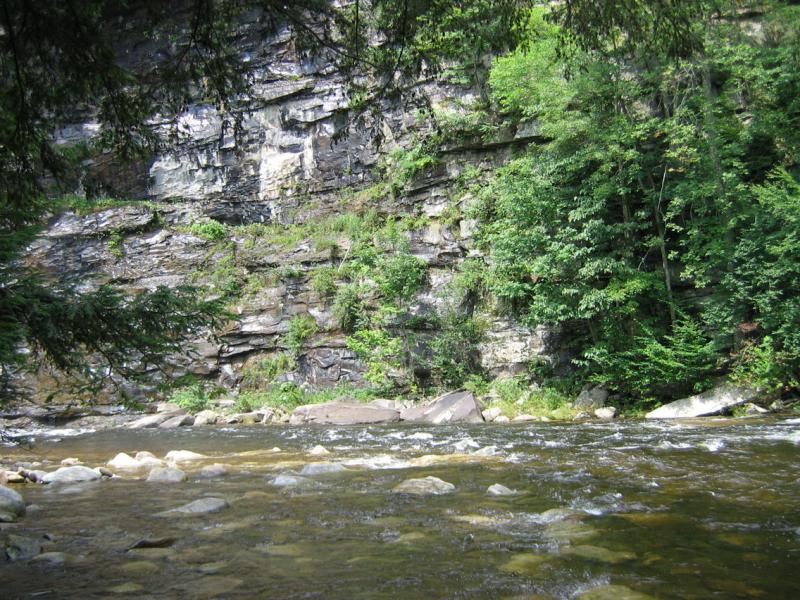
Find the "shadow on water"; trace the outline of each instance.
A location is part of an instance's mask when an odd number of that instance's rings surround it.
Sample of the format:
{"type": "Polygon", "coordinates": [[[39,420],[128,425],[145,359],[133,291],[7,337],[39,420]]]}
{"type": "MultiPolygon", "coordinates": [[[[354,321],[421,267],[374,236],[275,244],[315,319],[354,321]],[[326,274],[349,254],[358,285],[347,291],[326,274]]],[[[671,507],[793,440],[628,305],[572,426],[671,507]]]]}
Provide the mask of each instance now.
{"type": "Polygon", "coordinates": [[[112,430],[69,436],[69,432],[50,432],[60,440],[39,436],[34,445],[5,448],[5,457],[19,463],[39,462],[52,471],[64,457],[77,457],[90,466],[103,465],[118,452],[149,451],[160,457],[173,448],[203,453],[207,458],[179,464],[189,478],[178,484],[145,482],[142,471],[100,482],[19,487],[32,507],[18,523],[3,526],[3,533],[45,539],[46,559],[0,564],[2,598],[415,598],[629,598],[800,598],[800,520],[798,458],[800,423],[762,420],[681,423],[536,424],[520,426],[443,427],[379,426],[328,428],[275,427],[165,430],[112,430]],[[403,480],[433,476],[453,484],[456,491],[442,495],[408,495],[391,491],[403,480]],[[226,500],[227,509],[202,515],[158,514],[208,496],[226,500]],[[506,496],[487,496],[487,488],[497,482],[519,493],[506,496]],[[313,457],[308,450],[322,444],[331,454],[313,457]],[[216,462],[226,466],[215,474],[201,469],[216,462]],[[272,484],[279,474],[290,475],[284,487],[272,484]]]}

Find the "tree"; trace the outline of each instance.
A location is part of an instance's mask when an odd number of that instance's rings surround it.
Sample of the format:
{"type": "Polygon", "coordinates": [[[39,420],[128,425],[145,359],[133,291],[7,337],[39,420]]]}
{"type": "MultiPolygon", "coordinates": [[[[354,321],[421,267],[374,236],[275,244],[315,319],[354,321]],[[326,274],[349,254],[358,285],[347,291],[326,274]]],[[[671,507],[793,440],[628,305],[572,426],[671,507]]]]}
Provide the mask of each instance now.
{"type": "Polygon", "coordinates": [[[53,144],[53,133],[81,112],[94,112],[102,129],[89,152],[107,152],[121,160],[150,155],[166,141],[147,124],[153,114],[177,116],[197,97],[215,104],[235,132],[243,114],[250,75],[231,41],[240,15],[256,10],[267,34],[288,26],[302,56],[333,63],[348,79],[352,96],[351,124],[364,124],[363,116],[384,97],[401,92],[410,80],[424,73],[434,73],[470,45],[486,53],[515,45],[528,3],[524,0],[472,0],[455,3],[443,0],[359,0],[340,6],[327,0],[182,0],[167,3],[154,0],[3,0],[0,11],[0,295],[0,372],[6,385],[15,369],[46,362],[66,371],[80,372],[93,382],[110,375],[132,375],[144,364],[159,364],[167,354],[179,351],[186,337],[216,324],[222,315],[220,303],[199,299],[194,291],[161,289],[131,298],[106,287],[85,295],[22,268],[16,258],[44,218],[57,209],[52,198],[68,188],[74,156],[53,144]],[[136,36],[154,40],[162,52],[143,68],[125,62],[123,41],[136,36]],[[31,348],[34,360],[21,350],[31,348]]]}

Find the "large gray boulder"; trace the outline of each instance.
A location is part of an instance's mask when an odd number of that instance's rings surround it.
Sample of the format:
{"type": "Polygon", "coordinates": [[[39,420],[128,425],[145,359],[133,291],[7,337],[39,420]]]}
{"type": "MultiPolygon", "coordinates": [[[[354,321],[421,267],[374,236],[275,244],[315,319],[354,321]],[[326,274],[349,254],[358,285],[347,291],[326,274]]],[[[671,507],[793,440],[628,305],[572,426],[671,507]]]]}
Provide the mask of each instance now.
{"type": "Polygon", "coordinates": [[[760,394],[758,389],[735,385],[729,382],[725,382],[712,389],[705,392],[666,404],[646,414],[646,418],[651,419],[687,418],[719,414],[727,409],[750,402],[760,394]]]}
{"type": "Polygon", "coordinates": [[[480,409],[472,392],[464,391],[446,393],[438,397],[426,405],[412,407],[403,411],[400,416],[401,420],[406,421],[437,424],[448,423],[483,423],[484,419],[480,409]]]}
{"type": "Polygon", "coordinates": [[[23,497],[16,491],[0,485],[0,522],[11,522],[15,520],[20,516],[24,515],[26,507],[23,497]]]}
{"type": "Polygon", "coordinates": [[[344,425],[351,424],[360,424],[394,422],[400,420],[400,412],[394,409],[352,402],[331,402],[320,404],[306,405],[298,407],[293,411],[291,423],[296,424],[312,423],[344,425]]]}

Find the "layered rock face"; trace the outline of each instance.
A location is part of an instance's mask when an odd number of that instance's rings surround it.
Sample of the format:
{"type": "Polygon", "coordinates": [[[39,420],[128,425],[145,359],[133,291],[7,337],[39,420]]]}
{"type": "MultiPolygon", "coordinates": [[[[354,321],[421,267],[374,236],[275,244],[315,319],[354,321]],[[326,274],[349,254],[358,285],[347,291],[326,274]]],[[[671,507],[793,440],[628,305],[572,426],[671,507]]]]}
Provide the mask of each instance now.
{"type": "MultiPolygon", "coordinates": [[[[123,165],[98,158],[87,164],[85,187],[111,196],[147,200],[108,208],[81,216],[71,211],[55,217],[24,257],[27,264],[87,290],[105,282],[133,291],[189,283],[234,293],[231,308],[239,318],[216,338],[197,339],[191,357],[178,360],[179,368],[231,388],[238,386],[243,369],[286,350],[285,336],[294,315],[312,315],[318,330],[306,340],[295,369],[284,379],[319,387],[362,381],[364,366],[346,345],[346,337],[333,315],[330,301],[313,284],[313,273],[321,267],[340,269],[351,248],[347,236],[334,231],[324,240],[312,237],[307,226],[369,209],[382,217],[413,218],[416,225],[405,230],[409,251],[428,265],[425,284],[410,301],[411,315],[427,315],[447,301],[447,287],[458,264],[468,257],[481,257],[471,242],[475,223],[462,215],[473,200],[458,177],[469,171],[475,178],[503,161],[513,149],[535,140],[533,132],[509,131],[505,139],[486,144],[470,143],[446,148],[436,166],[420,172],[393,194],[375,192],[376,168],[393,150],[410,148],[427,126],[414,116],[421,103],[452,110],[472,99],[470,90],[438,81],[421,81],[413,91],[414,103],[385,101],[380,122],[335,141],[334,137],[347,123],[347,85],[331,66],[300,59],[287,32],[265,38],[256,21],[242,23],[237,45],[252,68],[253,89],[242,113],[242,133],[234,137],[221,114],[210,105],[196,104],[177,118],[179,136],[161,153],[135,165],[123,165]],[[208,235],[197,224],[225,224],[223,236],[208,235]],[[296,236],[281,235],[280,224],[296,236]]],[[[546,329],[532,330],[486,311],[487,332],[481,351],[482,364],[490,373],[515,372],[551,352],[546,329]]],[[[67,128],[60,134],[63,144],[75,143],[97,132],[92,123],[67,128]]],[[[144,65],[157,48],[148,44],[131,51],[129,59],[144,65]]],[[[30,389],[50,393],[50,384],[41,378],[30,389]]]]}

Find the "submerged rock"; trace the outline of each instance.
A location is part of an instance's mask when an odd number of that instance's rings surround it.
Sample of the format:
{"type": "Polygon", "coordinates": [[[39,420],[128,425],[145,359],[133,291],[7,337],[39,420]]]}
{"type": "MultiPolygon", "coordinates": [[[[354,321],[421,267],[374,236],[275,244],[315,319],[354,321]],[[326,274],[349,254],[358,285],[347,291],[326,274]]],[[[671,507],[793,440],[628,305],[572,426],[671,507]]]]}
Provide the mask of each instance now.
{"type": "Polygon", "coordinates": [[[160,467],[155,467],[149,474],[147,478],[147,482],[174,483],[179,483],[186,480],[186,475],[182,470],[171,467],[162,468],[160,467]]]}
{"type": "Polygon", "coordinates": [[[24,499],[17,491],[0,485],[0,522],[13,522],[19,517],[25,514],[26,506],[24,499]]]}
{"type": "Polygon", "coordinates": [[[603,547],[587,545],[566,546],[562,551],[562,554],[568,554],[595,561],[611,564],[618,564],[629,561],[634,560],[637,556],[630,552],[625,552],[613,551],[603,547]]]}
{"type": "Polygon", "coordinates": [[[429,476],[424,478],[409,479],[402,482],[391,490],[395,493],[422,495],[440,495],[452,493],[456,490],[455,486],[436,477],[429,476]]]}
{"type": "Polygon", "coordinates": [[[579,600],[656,600],[654,597],[631,589],[624,586],[614,584],[594,588],[583,593],[579,596],[579,600]]]}
{"type": "Polygon", "coordinates": [[[102,476],[96,471],[84,466],[72,466],[70,467],[62,467],[55,471],[48,473],[42,477],[42,482],[47,484],[54,483],[75,483],[98,480],[102,476]]]}
{"type": "Polygon", "coordinates": [[[501,571],[518,575],[535,576],[540,572],[541,567],[547,563],[550,559],[549,555],[526,553],[514,555],[508,562],[499,567],[501,571]]]}
{"type": "Polygon", "coordinates": [[[277,475],[271,482],[272,485],[280,487],[289,487],[312,488],[320,487],[319,483],[307,477],[285,473],[277,475]]]}
{"type": "Polygon", "coordinates": [[[229,507],[229,503],[224,499],[213,497],[209,497],[196,500],[180,507],[159,513],[155,516],[163,517],[176,516],[194,516],[219,512],[229,507]]]}
{"type": "Polygon", "coordinates": [[[646,418],[653,419],[688,418],[718,414],[727,409],[750,402],[760,394],[758,389],[740,386],[725,382],[710,390],[690,397],[675,401],[660,407],[646,414],[646,418]]]}
{"type": "Polygon", "coordinates": [[[345,425],[352,424],[385,423],[398,421],[400,417],[400,412],[393,408],[389,408],[373,405],[350,402],[330,402],[321,404],[306,405],[297,407],[292,414],[291,423],[296,424],[312,423],[345,425]]]}
{"type": "Polygon", "coordinates": [[[493,496],[506,496],[517,495],[518,491],[509,488],[501,484],[494,484],[489,486],[487,490],[487,494],[493,496]]]}
{"type": "Polygon", "coordinates": [[[315,475],[337,473],[344,471],[345,469],[341,464],[335,463],[327,463],[324,462],[320,463],[310,463],[305,465],[300,472],[301,475],[315,475]]]}
{"type": "Polygon", "coordinates": [[[464,422],[465,423],[483,423],[484,419],[472,392],[462,391],[460,392],[450,392],[442,395],[425,405],[408,408],[401,413],[400,418],[405,421],[429,423],[435,424],[464,422]]]}
{"type": "Polygon", "coordinates": [[[0,547],[0,553],[4,552],[8,561],[29,560],[42,553],[42,545],[40,541],[35,539],[13,534],[9,534],[5,543],[4,547],[0,547]]]}
{"type": "Polygon", "coordinates": [[[204,466],[197,474],[198,478],[209,479],[220,477],[229,474],[229,469],[227,465],[217,463],[204,466]]]}

